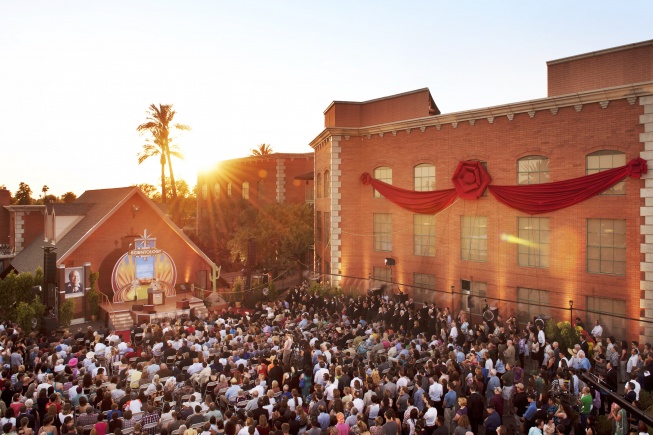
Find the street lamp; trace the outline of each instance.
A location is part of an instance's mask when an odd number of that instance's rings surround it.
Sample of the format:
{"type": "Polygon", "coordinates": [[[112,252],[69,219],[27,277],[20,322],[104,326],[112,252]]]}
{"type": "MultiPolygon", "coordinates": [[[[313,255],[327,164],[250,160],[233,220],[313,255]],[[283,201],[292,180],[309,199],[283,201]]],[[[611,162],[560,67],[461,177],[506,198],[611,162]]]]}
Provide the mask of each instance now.
{"type": "Polygon", "coordinates": [[[451,285],[451,315],[453,320],[454,314],[454,309],[453,311],[454,305],[454,289],[455,289],[454,285],[451,285]]]}
{"type": "Polygon", "coordinates": [[[573,327],[573,308],[574,302],[573,300],[569,300],[570,317],[570,323],[573,327]]]}

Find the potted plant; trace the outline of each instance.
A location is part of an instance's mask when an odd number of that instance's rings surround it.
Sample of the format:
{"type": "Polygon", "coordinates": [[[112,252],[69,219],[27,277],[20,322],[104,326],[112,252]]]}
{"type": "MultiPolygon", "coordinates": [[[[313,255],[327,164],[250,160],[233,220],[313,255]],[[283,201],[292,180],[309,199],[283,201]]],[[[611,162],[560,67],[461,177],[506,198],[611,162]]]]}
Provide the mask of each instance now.
{"type": "Polygon", "coordinates": [[[99,278],[99,272],[92,272],[89,277],[90,285],[90,289],[88,293],[88,301],[91,320],[94,321],[98,318],[99,314],[100,305],[99,304],[100,300],[100,296],[99,291],[97,288],[97,282],[99,278]]]}
{"type": "Polygon", "coordinates": [[[66,299],[64,303],[60,304],[60,311],[59,319],[61,327],[69,327],[73,318],[75,306],[74,299],[66,299]]]}

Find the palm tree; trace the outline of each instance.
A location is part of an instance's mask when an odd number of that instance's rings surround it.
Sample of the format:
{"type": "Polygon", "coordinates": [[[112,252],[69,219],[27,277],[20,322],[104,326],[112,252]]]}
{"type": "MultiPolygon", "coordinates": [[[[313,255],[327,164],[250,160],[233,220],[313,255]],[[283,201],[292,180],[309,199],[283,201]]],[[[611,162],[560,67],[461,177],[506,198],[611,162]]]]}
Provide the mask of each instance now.
{"type": "Polygon", "coordinates": [[[259,156],[272,154],[274,152],[272,148],[269,144],[261,144],[256,148],[254,148],[250,150],[251,154],[249,155],[254,156],[259,156]]]}
{"type": "Polygon", "coordinates": [[[172,128],[183,131],[188,131],[191,129],[188,125],[182,124],[173,124],[172,122],[176,113],[170,104],[161,104],[157,107],[155,104],[151,104],[147,113],[147,121],[136,128],[142,134],[148,131],[152,136],[153,140],[143,146],[143,151],[139,156],[139,164],[150,156],[159,155],[162,168],[162,201],[166,204],[165,179],[164,166],[167,162],[172,188],[172,196],[174,200],[177,196],[174,174],[172,167],[172,156],[183,159],[183,155],[177,145],[172,144],[172,139],[169,132],[172,128]]]}

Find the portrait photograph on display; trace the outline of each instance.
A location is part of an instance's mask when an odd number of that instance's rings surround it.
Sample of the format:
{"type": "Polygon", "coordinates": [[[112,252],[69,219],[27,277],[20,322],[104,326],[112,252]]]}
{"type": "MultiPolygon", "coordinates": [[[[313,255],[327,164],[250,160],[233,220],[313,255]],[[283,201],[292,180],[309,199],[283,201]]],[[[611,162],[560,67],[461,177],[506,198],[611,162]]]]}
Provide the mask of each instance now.
{"type": "Polygon", "coordinates": [[[65,269],[65,281],[64,288],[66,297],[70,297],[83,296],[84,292],[84,267],[72,267],[65,269]]]}

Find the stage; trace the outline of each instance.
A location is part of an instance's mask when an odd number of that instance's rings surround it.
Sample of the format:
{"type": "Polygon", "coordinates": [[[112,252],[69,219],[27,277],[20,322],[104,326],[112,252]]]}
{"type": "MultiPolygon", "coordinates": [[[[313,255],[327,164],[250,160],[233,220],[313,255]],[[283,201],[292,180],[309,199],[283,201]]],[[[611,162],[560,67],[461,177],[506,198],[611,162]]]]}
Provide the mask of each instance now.
{"type": "Polygon", "coordinates": [[[149,323],[153,320],[167,318],[174,318],[184,316],[206,316],[208,311],[203,301],[189,293],[182,293],[177,295],[166,297],[162,304],[153,305],[149,305],[147,299],[114,303],[101,303],[101,319],[105,320],[110,327],[119,330],[129,329],[135,324],[149,323]]]}

